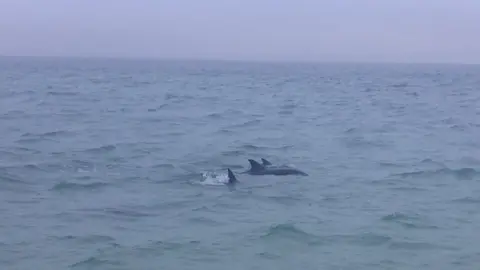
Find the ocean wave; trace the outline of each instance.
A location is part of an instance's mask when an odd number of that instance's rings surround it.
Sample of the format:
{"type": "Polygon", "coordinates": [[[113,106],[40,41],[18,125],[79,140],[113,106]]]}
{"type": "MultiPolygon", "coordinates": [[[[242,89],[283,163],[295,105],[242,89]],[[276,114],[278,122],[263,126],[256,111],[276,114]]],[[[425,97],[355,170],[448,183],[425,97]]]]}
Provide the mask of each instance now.
{"type": "Polygon", "coordinates": [[[145,207],[134,206],[130,207],[113,207],[91,208],[84,208],[76,211],[86,218],[90,218],[102,220],[109,220],[115,222],[127,221],[130,222],[137,221],[142,222],[139,220],[150,217],[155,216],[156,210],[152,210],[152,213],[146,211],[145,207]],[[136,208],[142,208],[140,209],[136,208]]]}
{"type": "Polygon", "coordinates": [[[196,240],[178,241],[170,241],[154,240],[146,243],[129,246],[113,245],[95,250],[92,252],[95,254],[70,265],[70,268],[75,269],[88,269],[107,268],[111,267],[114,269],[121,268],[136,269],[133,266],[127,267],[125,259],[140,258],[158,258],[168,253],[183,256],[190,253],[196,254],[199,252],[204,252],[207,247],[203,246],[201,242],[196,240]]]}
{"type": "Polygon", "coordinates": [[[396,212],[391,214],[386,215],[381,218],[383,221],[395,223],[409,229],[438,229],[439,227],[435,225],[429,224],[428,223],[424,218],[418,215],[410,215],[402,213],[396,212]]]}
{"type": "Polygon", "coordinates": [[[158,182],[165,183],[182,182],[186,182],[192,184],[198,183],[202,177],[202,173],[198,172],[194,172],[190,171],[190,172],[174,174],[167,177],[162,178],[162,180],[158,180],[158,182]]]}
{"type": "Polygon", "coordinates": [[[414,218],[402,213],[394,212],[396,213],[389,214],[383,217],[382,216],[382,220],[388,221],[403,220],[407,220],[412,218],[414,218]]]}
{"type": "Polygon", "coordinates": [[[17,118],[18,119],[24,119],[26,116],[26,111],[14,109],[12,108],[2,114],[0,114],[1,119],[8,120],[17,118]]]}
{"type": "Polygon", "coordinates": [[[280,224],[274,225],[268,228],[268,230],[261,235],[260,238],[267,241],[289,240],[298,242],[309,245],[319,245],[323,243],[322,238],[314,234],[308,232],[299,228],[293,224],[289,223],[280,224]]]}
{"type": "Polygon", "coordinates": [[[214,133],[232,134],[236,132],[235,131],[225,128],[221,128],[214,133]]]}
{"type": "Polygon", "coordinates": [[[276,196],[269,196],[268,198],[278,203],[285,205],[290,205],[288,206],[294,205],[298,203],[304,202],[304,199],[290,196],[282,196],[278,195],[276,196]]]}
{"type": "Polygon", "coordinates": [[[32,133],[28,132],[21,135],[15,142],[21,144],[32,144],[39,143],[43,141],[56,141],[60,140],[57,138],[63,138],[69,136],[75,135],[75,132],[62,130],[60,131],[54,131],[39,133],[32,133]]]}
{"type": "Polygon", "coordinates": [[[156,164],[151,167],[154,168],[169,169],[174,169],[175,167],[175,165],[170,163],[162,163],[160,164],[156,164]]]}
{"type": "Polygon", "coordinates": [[[274,146],[261,146],[250,144],[244,144],[239,147],[246,150],[253,150],[257,151],[261,150],[265,151],[266,150],[285,150],[293,148],[293,146],[292,145],[274,146]]]}
{"type": "Polygon", "coordinates": [[[452,202],[466,204],[480,204],[480,197],[474,197],[469,196],[465,197],[452,200],[452,202]]]}
{"type": "Polygon", "coordinates": [[[423,170],[412,172],[406,172],[393,175],[395,176],[399,176],[403,178],[418,177],[436,177],[449,175],[454,177],[460,180],[472,180],[480,176],[480,172],[473,168],[463,168],[455,169],[445,168],[434,170],[423,170]]]}
{"type": "Polygon", "coordinates": [[[420,161],[421,164],[426,164],[439,166],[443,168],[445,168],[446,167],[444,163],[437,161],[434,160],[430,158],[427,158],[420,161]]]}
{"type": "Polygon", "coordinates": [[[100,267],[100,268],[105,267],[108,265],[115,266],[121,266],[121,264],[117,261],[113,261],[105,259],[100,259],[96,257],[93,256],[86,259],[70,265],[70,268],[75,269],[90,269],[100,267]]]}
{"type": "Polygon", "coordinates": [[[77,96],[81,93],[77,92],[73,92],[59,91],[49,91],[48,90],[47,95],[56,96],[77,96]]]}
{"type": "Polygon", "coordinates": [[[64,135],[70,135],[71,133],[70,131],[62,130],[58,130],[56,131],[52,131],[40,133],[32,133],[28,132],[21,135],[21,137],[33,137],[37,136],[42,137],[54,137],[64,135]]]}
{"type": "Polygon", "coordinates": [[[27,147],[16,146],[12,146],[12,147],[5,148],[5,150],[2,150],[1,153],[4,153],[10,155],[30,154],[40,154],[41,152],[39,150],[27,147]]]}
{"type": "Polygon", "coordinates": [[[298,107],[298,104],[290,103],[286,103],[288,104],[285,104],[279,107],[282,109],[286,110],[290,110],[295,108],[298,107]]]}
{"type": "Polygon", "coordinates": [[[89,172],[96,171],[96,167],[94,163],[88,161],[76,160],[66,160],[61,162],[57,161],[51,161],[41,162],[43,161],[33,163],[21,164],[11,164],[2,168],[5,169],[14,170],[24,172],[68,172],[66,171],[73,172],[89,172]]]}
{"type": "Polygon", "coordinates": [[[21,144],[29,144],[33,145],[33,144],[41,142],[41,141],[45,139],[41,137],[33,137],[28,138],[24,138],[16,140],[15,142],[21,144]]]}
{"type": "Polygon", "coordinates": [[[69,165],[61,163],[55,162],[36,162],[38,163],[16,164],[11,164],[2,168],[12,170],[23,173],[26,172],[51,172],[66,171],[69,169],[69,165]]]}
{"type": "Polygon", "coordinates": [[[384,148],[392,145],[391,141],[384,140],[377,138],[368,138],[364,136],[360,135],[352,135],[354,136],[349,136],[341,138],[339,139],[349,148],[361,148],[368,147],[366,148],[373,147],[384,148]]]}
{"type": "Polygon", "coordinates": [[[393,241],[389,246],[390,249],[401,250],[427,250],[436,249],[440,248],[440,246],[431,244],[426,242],[422,242],[416,241],[418,242],[408,241],[393,241]]]}
{"type": "Polygon", "coordinates": [[[260,150],[267,149],[267,147],[258,146],[250,144],[245,144],[240,147],[243,148],[247,150],[260,150]]]}
{"type": "Polygon", "coordinates": [[[409,192],[423,192],[428,190],[428,189],[420,187],[412,186],[399,186],[401,187],[393,186],[395,187],[390,187],[391,190],[395,190],[409,192]]]}
{"type": "Polygon", "coordinates": [[[0,168],[0,180],[5,183],[22,184],[30,184],[19,177],[10,173],[3,171],[6,169],[0,168]]]}
{"type": "Polygon", "coordinates": [[[72,235],[58,236],[52,236],[49,238],[53,238],[58,240],[73,241],[77,241],[80,243],[88,243],[86,244],[93,243],[110,243],[115,242],[115,238],[111,237],[112,236],[103,235],[91,234],[93,235],[76,236],[72,235]]]}
{"type": "Polygon", "coordinates": [[[242,123],[237,124],[229,125],[228,128],[243,128],[252,126],[256,126],[258,124],[262,122],[261,120],[257,119],[253,120],[249,120],[242,123]]]}
{"type": "Polygon", "coordinates": [[[81,168],[82,169],[86,169],[90,170],[95,168],[95,164],[93,162],[86,160],[73,159],[70,163],[72,164],[70,165],[77,169],[81,168]]]}
{"type": "Polygon", "coordinates": [[[111,145],[102,145],[104,146],[90,148],[83,151],[84,152],[98,154],[110,152],[116,149],[116,147],[117,146],[109,144],[111,145]]]}
{"type": "Polygon", "coordinates": [[[294,111],[292,110],[281,110],[277,112],[279,113],[277,114],[282,115],[292,115],[294,111]]]}
{"type": "Polygon", "coordinates": [[[173,251],[185,249],[191,249],[199,247],[201,243],[200,241],[194,240],[189,240],[182,242],[175,242],[158,240],[156,241],[150,241],[150,243],[143,245],[138,245],[133,248],[134,250],[142,252],[146,251],[155,252],[155,253],[159,252],[163,253],[165,251],[173,251]]]}
{"type": "Polygon", "coordinates": [[[69,191],[90,190],[97,190],[105,187],[109,185],[108,183],[100,182],[88,183],[84,184],[78,183],[63,182],[56,184],[49,190],[56,191],[69,191]]]}
{"type": "Polygon", "coordinates": [[[381,161],[377,163],[379,164],[379,165],[383,167],[392,168],[400,168],[407,167],[407,165],[401,163],[397,163],[384,161],[381,161]]]}
{"type": "Polygon", "coordinates": [[[124,85],[124,86],[128,88],[132,88],[145,87],[149,85],[154,84],[154,82],[153,81],[149,81],[131,80],[127,80],[124,85]]]}
{"type": "MultiPolygon", "coordinates": [[[[169,105],[167,104],[162,104],[154,108],[150,108],[146,110],[150,112],[155,112],[167,107],[169,105]]],[[[163,121],[163,120],[156,118],[151,121],[163,121]]]]}
{"type": "Polygon", "coordinates": [[[357,132],[358,130],[358,128],[354,127],[352,127],[347,129],[343,132],[347,134],[348,134],[357,132]]]}
{"type": "Polygon", "coordinates": [[[166,93],[164,99],[167,101],[172,101],[175,103],[180,103],[189,100],[195,99],[195,97],[190,95],[179,95],[170,93],[166,93]]]}
{"type": "Polygon", "coordinates": [[[236,157],[241,156],[246,154],[247,153],[243,150],[226,150],[228,151],[224,151],[220,154],[222,154],[222,156],[231,157],[236,157]]]}
{"type": "Polygon", "coordinates": [[[128,209],[110,208],[104,208],[106,209],[96,210],[95,211],[105,212],[104,213],[112,214],[116,216],[130,217],[135,218],[151,216],[153,215],[147,213],[141,212],[137,210],[128,209]]]}
{"type": "Polygon", "coordinates": [[[385,235],[380,234],[376,233],[366,232],[365,233],[349,234],[331,235],[325,237],[329,244],[342,244],[347,243],[351,245],[364,246],[378,246],[386,244],[392,241],[392,237],[385,235]]]}
{"type": "Polygon", "coordinates": [[[222,113],[211,113],[207,115],[207,118],[218,119],[220,119],[224,117],[224,114],[222,113]]]}
{"type": "Polygon", "coordinates": [[[397,83],[389,85],[393,88],[404,88],[410,85],[409,84],[408,82],[403,82],[401,83],[397,83]]]}
{"type": "Polygon", "coordinates": [[[199,216],[201,217],[191,217],[187,220],[190,222],[197,224],[199,224],[211,226],[216,226],[223,225],[223,224],[215,220],[204,216],[199,216]]]}

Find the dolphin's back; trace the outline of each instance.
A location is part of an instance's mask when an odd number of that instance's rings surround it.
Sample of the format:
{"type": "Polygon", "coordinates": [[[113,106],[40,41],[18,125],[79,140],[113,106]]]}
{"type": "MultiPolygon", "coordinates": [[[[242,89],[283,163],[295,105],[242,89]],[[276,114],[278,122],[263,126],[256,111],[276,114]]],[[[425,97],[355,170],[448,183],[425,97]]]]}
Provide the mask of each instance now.
{"type": "Polygon", "coordinates": [[[238,181],[234,174],[231,170],[231,169],[228,168],[227,173],[228,171],[228,184],[235,184],[237,181],[238,183],[238,181]]]}
{"type": "Polygon", "coordinates": [[[297,169],[291,168],[268,168],[263,171],[263,174],[268,175],[302,175],[306,176],[309,175],[304,172],[297,169]]]}
{"type": "Polygon", "coordinates": [[[286,166],[275,166],[271,164],[268,160],[262,158],[262,164],[252,159],[248,159],[249,162],[251,166],[250,170],[244,172],[253,175],[301,175],[308,176],[308,174],[295,168],[293,168],[286,166]]]}

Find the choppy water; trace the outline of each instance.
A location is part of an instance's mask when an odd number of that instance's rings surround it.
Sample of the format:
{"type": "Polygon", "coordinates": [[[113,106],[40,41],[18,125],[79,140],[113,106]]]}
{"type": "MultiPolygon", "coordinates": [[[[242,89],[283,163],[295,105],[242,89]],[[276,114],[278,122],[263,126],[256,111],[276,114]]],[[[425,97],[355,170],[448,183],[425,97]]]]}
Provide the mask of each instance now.
{"type": "Polygon", "coordinates": [[[480,265],[480,66],[312,64],[262,64],[207,62],[177,62],[11,58],[0,58],[0,269],[263,269],[474,269],[480,265]],[[239,173],[249,167],[247,159],[264,157],[276,164],[291,164],[307,172],[309,176],[258,176],[238,175],[240,183],[232,190],[222,184],[228,167],[239,173]]]}

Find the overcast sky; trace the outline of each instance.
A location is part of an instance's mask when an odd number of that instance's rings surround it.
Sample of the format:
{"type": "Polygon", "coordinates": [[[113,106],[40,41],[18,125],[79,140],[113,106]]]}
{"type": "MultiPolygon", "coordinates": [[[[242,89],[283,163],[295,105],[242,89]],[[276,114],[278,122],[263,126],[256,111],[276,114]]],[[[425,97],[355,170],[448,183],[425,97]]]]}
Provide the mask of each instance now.
{"type": "Polygon", "coordinates": [[[480,63],[480,0],[0,0],[0,55],[72,56],[143,57],[170,58],[195,58],[243,60],[383,61],[406,62],[455,62],[480,63]]]}

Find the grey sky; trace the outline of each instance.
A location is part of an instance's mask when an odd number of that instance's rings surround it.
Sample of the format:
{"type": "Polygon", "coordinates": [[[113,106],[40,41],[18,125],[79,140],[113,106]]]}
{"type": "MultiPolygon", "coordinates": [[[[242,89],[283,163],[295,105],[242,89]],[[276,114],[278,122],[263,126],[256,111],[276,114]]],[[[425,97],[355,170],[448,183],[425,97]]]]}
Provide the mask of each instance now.
{"type": "Polygon", "coordinates": [[[429,62],[457,62],[480,63],[480,0],[240,0],[33,0],[0,0],[0,55],[102,56],[115,57],[203,58],[218,59],[261,60],[372,61],[429,62]]]}

